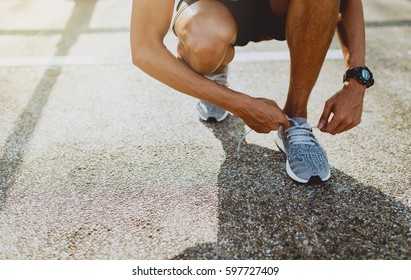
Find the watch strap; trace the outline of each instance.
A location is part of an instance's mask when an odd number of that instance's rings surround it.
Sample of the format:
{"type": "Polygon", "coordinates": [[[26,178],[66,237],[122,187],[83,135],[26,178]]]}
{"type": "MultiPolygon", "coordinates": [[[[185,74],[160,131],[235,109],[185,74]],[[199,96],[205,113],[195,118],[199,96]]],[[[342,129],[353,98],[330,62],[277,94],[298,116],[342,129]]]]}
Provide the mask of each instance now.
{"type": "Polygon", "coordinates": [[[355,67],[349,68],[346,72],[343,77],[343,82],[347,81],[348,79],[353,78],[357,80],[359,82],[364,85],[366,85],[367,88],[371,87],[374,83],[373,75],[369,68],[365,66],[361,66],[363,67],[355,67]],[[369,78],[367,79],[366,80],[363,76],[363,72],[365,69],[368,75],[369,73],[369,78]]]}

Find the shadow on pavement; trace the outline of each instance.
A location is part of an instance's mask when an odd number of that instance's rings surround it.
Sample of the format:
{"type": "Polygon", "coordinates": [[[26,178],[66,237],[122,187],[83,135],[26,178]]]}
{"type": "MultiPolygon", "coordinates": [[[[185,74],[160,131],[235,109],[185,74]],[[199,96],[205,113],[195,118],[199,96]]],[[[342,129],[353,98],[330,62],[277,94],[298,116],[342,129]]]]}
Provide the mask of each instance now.
{"type": "Polygon", "coordinates": [[[243,143],[241,151],[241,159],[237,161],[236,152],[239,136],[244,133],[244,124],[238,118],[231,116],[222,124],[205,124],[221,142],[227,157],[220,169],[218,180],[219,196],[219,230],[217,242],[202,244],[186,250],[174,259],[411,259],[410,209],[371,186],[364,185],[339,170],[332,169],[332,179],[321,185],[302,185],[292,182],[286,175],[284,165],[285,157],[282,153],[252,144],[243,143]]]}
{"type": "MultiPolygon", "coordinates": [[[[32,96],[23,111],[18,118],[12,131],[6,140],[4,150],[4,154],[0,156],[0,212],[6,199],[7,192],[12,184],[27,151],[30,140],[31,141],[33,134],[40,119],[44,108],[47,103],[53,88],[61,73],[61,68],[52,67],[45,70],[44,74],[34,90],[32,96]]],[[[61,38],[57,45],[57,49],[54,56],[65,56],[69,54],[70,50],[75,44],[83,31],[88,29],[96,4],[98,0],[91,0],[87,1],[79,0],[74,0],[75,4],[72,14],[65,27],[61,32],[61,38]]]]}

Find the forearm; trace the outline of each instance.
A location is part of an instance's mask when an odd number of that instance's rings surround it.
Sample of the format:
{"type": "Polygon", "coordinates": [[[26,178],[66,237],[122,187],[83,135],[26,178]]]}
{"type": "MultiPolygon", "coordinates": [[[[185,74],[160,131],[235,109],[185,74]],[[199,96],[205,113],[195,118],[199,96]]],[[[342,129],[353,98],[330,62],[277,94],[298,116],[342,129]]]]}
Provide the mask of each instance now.
{"type": "Polygon", "coordinates": [[[361,0],[345,0],[347,1],[345,9],[341,13],[341,18],[338,24],[338,28],[337,29],[340,41],[344,56],[345,64],[347,68],[365,65],[365,31],[363,9],[361,0]]]}
{"type": "Polygon", "coordinates": [[[248,97],[247,95],[234,91],[209,80],[201,75],[196,73],[184,63],[172,55],[163,44],[154,42],[143,45],[135,48],[134,52],[139,53],[132,56],[139,57],[133,61],[139,68],[157,80],[180,92],[184,93],[196,98],[201,99],[216,105],[238,115],[242,103],[246,101],[248,97]]]}

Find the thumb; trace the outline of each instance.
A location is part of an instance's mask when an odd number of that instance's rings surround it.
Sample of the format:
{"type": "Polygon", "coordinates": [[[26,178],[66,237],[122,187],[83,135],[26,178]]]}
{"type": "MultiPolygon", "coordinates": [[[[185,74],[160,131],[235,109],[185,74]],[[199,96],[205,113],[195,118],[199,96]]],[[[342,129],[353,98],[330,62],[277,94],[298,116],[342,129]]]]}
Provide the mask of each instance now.
{"type": "Polygon", "coordinates": [[[318,125],[317,125],[320,130],[324,128],[328,123],[328,120],[331,114],[333,109],[333,105],[327,102],[325,103],[324,109],[319,121],[318,125]]]}
{"type": "Polygon", "coordinates": [[[283,119],[281,123],[285,130],[286,129],[290,127],[290,121],[288,120],[288,116],[285,114],[283,114],[283,119]]]}

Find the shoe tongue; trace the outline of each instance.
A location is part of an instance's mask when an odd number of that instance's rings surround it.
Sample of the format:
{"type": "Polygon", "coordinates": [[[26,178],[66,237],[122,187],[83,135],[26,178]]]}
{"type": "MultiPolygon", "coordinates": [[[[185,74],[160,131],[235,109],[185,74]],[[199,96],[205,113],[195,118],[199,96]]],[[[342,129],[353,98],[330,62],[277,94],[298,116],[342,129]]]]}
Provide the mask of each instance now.
{"type": "MultiPolygon", "coordinates": [[[[291,117],[290,119],[294,121],[299,125],[303,125],[303,124],[307,123],[307,119],[306,118],[298,117],[291,117]]],[[[291,121],[291,126],[295,126],[296,125],[292,122],[291,121]]]]}

